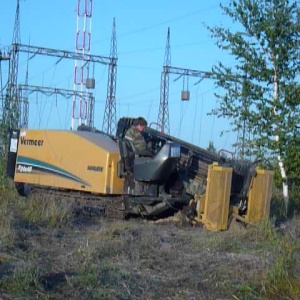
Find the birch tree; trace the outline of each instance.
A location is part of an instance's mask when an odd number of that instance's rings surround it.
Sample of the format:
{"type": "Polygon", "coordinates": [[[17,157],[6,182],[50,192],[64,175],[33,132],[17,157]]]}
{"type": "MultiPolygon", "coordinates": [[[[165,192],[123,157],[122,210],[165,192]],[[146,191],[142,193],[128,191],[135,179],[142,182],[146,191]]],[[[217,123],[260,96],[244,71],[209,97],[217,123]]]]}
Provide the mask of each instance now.
{"type": "Polygon", "coordinates": [[[242,124],[246,124],[253,137],[251,147],[252,153],[259,157],[272,155],[277,157],[282,179],[284,203],[287,209],[288,199],[288,176],[289,164],[300,164],[299,160],[291,162],[288,158],[289,145],[294,144],[294,150],[300,154],[300,145],[295,144],[295,136],[297,136],[297,127],[300,123],[300,86],[299,82],[300,68],[300,5],[298,1],[278,0],[242,0],[238,1],[230,1],[227,6],[220,5],[223,11],[236,25],[237,31],[222,26],[208,27],[219,48],[227,52],[235,58],[235,63],[229,67],[220,62],[212,68],[218,78],[216,85],[222,88],[223,93],[216,95],[219,99],[220,107],[213,112],[220,117],[226,117],[231,119],[234,130],[239,130],[242,124]],[[233,81],[227,78],[236,78],[233,81]]]}

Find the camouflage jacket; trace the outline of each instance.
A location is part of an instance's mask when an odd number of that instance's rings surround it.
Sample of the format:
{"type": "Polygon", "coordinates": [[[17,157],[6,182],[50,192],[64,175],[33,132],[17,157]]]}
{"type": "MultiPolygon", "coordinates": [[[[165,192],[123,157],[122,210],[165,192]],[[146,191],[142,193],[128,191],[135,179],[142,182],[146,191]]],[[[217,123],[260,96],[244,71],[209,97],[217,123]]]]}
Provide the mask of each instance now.
{"type": "Polygon", "coordinates": [[[141,152],[150,151],[144,138],[141,132],[133,126],[129,128],[126,133],[125,136],[126,139],[130,140],[133,145],[135,151],[137,152],[141,152]]]}

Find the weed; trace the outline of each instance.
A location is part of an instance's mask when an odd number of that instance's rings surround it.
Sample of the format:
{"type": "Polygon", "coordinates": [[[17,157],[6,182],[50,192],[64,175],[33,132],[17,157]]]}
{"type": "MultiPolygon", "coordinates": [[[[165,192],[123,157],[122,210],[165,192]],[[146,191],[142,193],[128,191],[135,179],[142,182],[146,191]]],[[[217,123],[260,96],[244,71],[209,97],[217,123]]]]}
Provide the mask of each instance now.
{"type": "Polygon", "coordinates": [[[244,295],[246,290],[250,298],[242,298],[245,299],[297,299],[300,297],[300,277],[295,272],[295,267],[300,260],[299,241],[296,239],[291,238],[291,235],[282,236],[275,231],[276,230],[267,224],[256,227],[255,229],[251,234],[257,237],[256,241],[260,241],[261,247],[265,246],[270,253],[271,251],[273,258],[273,262],[271,266],[267,271],[265,277],[261,277],[261,284],[246,284],[243,286],[239,287],[239,294],[244,295]]]}
{"type": "Polygon", "coordinates": [[[41,225],[46,224],[51,227],[60,227],[66,224],[71,213],[70,204],[65,201],[56,200],[52,201],[48,199],[46,200],[42,198],[33,196],[23,203],[21,209],[24,220],[29,223],[37,224],[41,225]]]}
{"type": "Polygon", "coordinates": [[[9,292],[17,298],[19,297],[23,298],[27,297],[26,295],[34,296],[39,288],[38,280],[39,272],[36,268],[30,267],[25,267],[21,269],[17,269],[13,272],[12,276],[5,276],[0,279],[0,286],[1,290],[9,292]]]}
{"type": "Polygon", "coordinates": [[[10,205],[10,197],[6,196],[8,195],[2,191],[0,191],[0,200],[1,198],[0,205],[0,245],[2,245],[13,240],[14,236],[14,231],[12,227],[13,214],[10,205]]]}
{"type": "Polygon", "coordinates": [[[287,299],[300,299],[299,283],[300,271],[300,221],[286,222],[279,228],[275,228],[273,222],[265,222],[236,231],[210,232],[202,228],[193,228],[179,225],[152,223],[138,220],[118,221],[99,220],[85,223],[84,226],[72,226],[82,220],[80,216],[75,214],[70,218],[69,204],[58,199],[54,201],[46,201],[32,197],[25,199],[8,190],[6,194],[1,194],[0,211],[0,298],[9,300],[22,299],[56,300],[75,299],[104,299],[108,300],[117,299],[143,300],[158,299],[234,299],[238,300],[287,299]],[[22,227],[24,221],[35,226],[22,227]]]}

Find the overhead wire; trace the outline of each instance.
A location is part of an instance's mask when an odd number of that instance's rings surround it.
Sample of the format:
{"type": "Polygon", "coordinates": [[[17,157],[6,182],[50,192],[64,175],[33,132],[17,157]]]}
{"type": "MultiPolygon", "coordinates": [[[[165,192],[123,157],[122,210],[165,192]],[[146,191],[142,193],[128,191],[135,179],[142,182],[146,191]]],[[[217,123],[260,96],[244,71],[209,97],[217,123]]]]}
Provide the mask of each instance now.
{"type": "Polygon", "coordinates": [[[150,106],[149,104],[148,109],[147,118],[145,119],[149,120],[150,118],[150,114],[153,103],[153,97],[151,100],[150,106]]]}
{"type": "MultiPolygon", "coordinates": [[[[210,141],[213,141],[214,130],[215,122],[215,114],[212,114],[212,123],[211,134],[210,141]]],[[[217,101],[215,104],[215,109],[217,105],[217,101]]]]}
{"type": "MultiPolygon", "coordinates": [[[[119,52],[118,55],[125,55],[129,54],[144,53],[149,52],[153,53],[153,51],[159,51],[165,49],[164,45],[159,47],[148,48],[142,49],[129,51],[119,52]]],[[[190,46],[200,45],[202,44],[213,43],[212,40],[204,40],[206,41],[188,43],[180,44],[178,44],[172,45],[172,49],[177,48],[185,47],[190,46]]],[[[137,67],[135,68],[139,68],[141,67],[137,67]]]]}
{"type": "MultiPolygon", "coordinates": [[[[198,10],[167,20],[148,26],[132,31],[125,33],[122,34],[117,36],[118,38],[124,36],[141,32],[169,23],[175,22],[182,19],[189,17],[193,15],[196,15],[202,12],[216,7],[218,5],[214,5],[207,8],[198,10]]],[[[42,103],[40,103],[40,119],[39,124],[40,122],[45,110],[45,106],[46,104],[45,103],[42,109],[42,103]]],[[[43,71],[43,75],[44,74],[50,70],[54,66],[55,68],[54,73],[58,64],[53,64],[45,71],[43,71]]],[[[144,92],[129,96],[127,98],[132,97],[130,98],[140,95],[146,94],[150,91],[149,90],[144,92]]],[[[139,51],[153,51],[153,49],[145,49],[143,50],[136,50],[139,51]]],[[[152,106],[153,102],[153,98],[152,98],[150,103],[150,107],[152,106]]],[[[188,45],[189,44],[184,44],[186,45],[178,45],[179,48],[180,47],[188,45]]],[[[38,76],[38,74],[33,77],[31,78],[34,78],[38,76]]],[[[164,47],[160,47],[156,49],[161,49],[164,47]]],[[[126,66],[119,65],[118,66],[124,67],[126,66]]],[[[154,89],[156,90],[160,88],[159,87],[154,89]]],[[[185,114],[185,112],[187,108],[185,108],[184,112],[185,114]]],[[[137,68],[133,66],[132,66],[130,67],[135,68],[137,68]]],[[[137,67],[139,68],[141,69],[143,67],[137,67]]],[[[181,123],[182,121],[182,117],[181,117],[181,123]]],[[[173,47],[177,47],[178,46],[173,46],[173,47]]],[[[120,103],[119,101],[119,105],[121,105],[120,103]]],[[[94,44],[95,42],[91,43],[94,44]]],[[[53,77],[52,80],[53,82],[53,77]]],[[[128,102],[131,103],[133,102],[128,102]]]]}
{"type": "MultiPolygon", "coordinates": [[[[185,115],[189,102],[190,101],[185,101],[188,103],[186,103],[184,108],[182,109],[181,110],[181,117],[180,115],[179,125],[175,135],[180,136],[181,127],[184,115],[185,115]]],[[[181,105],[183,106],[182,102],[181,105]]]]}
{"type": "MultiPolygon", "coordinates": [[[[195,93],[196,97],[196,102],[195,104],[194,117],[192,131],[192,144],[194,140],[194,133],[195,129],[196,117],[198,110],[198,94],[199,86],[201,85],[197,85],[197,88],[195,93]]],[[[202,115],[201,117],[202,120],[202,115]]],[[[202,114],[202,112],[200,113],[202,114]]]]}
{"type": "MultiPolygon", "coordinates": [[[[160,87],[154,87],[156,88],[152,88],[145,91],[129,95],[122,98],[119,98],[119,100],[129,99],[133,99],[132,98],[147,94],[151,92],[156,91],[160,89],[160,87]]],[[[126,103],[124,103],[125,105],[132,103],[140,102],[140,99],[136,100],[138,101],[133,101],[126,103]]]]}
{"type": "MultiPolygon", "coordinates": [[[[182,106],[184,106],[184,102],[186,102],[186,101],[183,101],[183,99],[181,99],[180,106],[181,107],[180,112],[180,118],[178,128],[179,128],[178,131],[178,135],[180,138],[181,132],[181,128],[184,115],[186,111],[187,106],[187,103],[186,106],[185,107],[182,106]],[[184,107],[185,109],[183,109],[184,107]]],[[[183,78],[183,82],[182,93],[184,92],[188,92],[188,81],[189,77],[187,77],[187,83],[185,83],[185,77],[186,77],[184,74],[183,78]]],[[[187,101],[188,102],[190,101],[187,101]]]]}
{"type": "Polygon", "coordinates": [[[3,93],[4,90],[6,85],[8,84],[6,82],[6,84],[3,88],[2,75],[2,68],[1,59],[0,61],[0,81],[1,87],[0,85],[1,91],[0,89],[1,97],[1,108],[3,109],[4,106],[3,103],[4,98],[3,93]]]}
{"type": "Polygon", "coordinates": [[[70,124],[71,124],[71,116],[70,118],[71,113],[70,115],[71,110],[70,105],[70,101],[67,101],[67,105],[65,113],[65,119],[64,128],[67,129],[69,128],[67,124],[67,123],[70,124]]]}
{"type": "Polygon", "coordinates": [[[202,130],[202,126],[203,112],[203,104],[204,100],[203,97],[203,93],[201,96],[201,112],[200,116],[201,116],[199,124],[199,132],[198,141],[198,145],[201,145],[202,130]]]}
{"type": "MultiPolygon", "coordinates": [[[[154,28],[159,27],[166,24],[173,23],[173,22],[181,20],[191,16],[196,15],[201,13],[215,8],[219,6],[219,4],[214,4],[216,5],[213,5],[204,9],[197,10],[180,16],[176,17],[160,22],[134,30],[126,32],[119,34],[117,34],[117,38],[121,38],[125,36],[127,36],[138,33],[150,30],[154,28]]],[[[92,43],[94,44],[104,41],[102,40],[97,40],[92,43]]]]}

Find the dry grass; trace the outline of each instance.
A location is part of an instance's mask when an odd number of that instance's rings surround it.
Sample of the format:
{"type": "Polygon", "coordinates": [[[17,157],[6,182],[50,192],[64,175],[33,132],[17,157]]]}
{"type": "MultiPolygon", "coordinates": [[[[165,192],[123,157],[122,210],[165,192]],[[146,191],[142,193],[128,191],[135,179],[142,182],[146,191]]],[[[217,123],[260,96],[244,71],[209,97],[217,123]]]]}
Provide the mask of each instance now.
{"type": "Polygon", "coordinates": [[[13,193],[5,193],[1,198],[0,210],[1,214],[0,265],[0,299],[140,299],[300,299],[300,244],[300,221],[294,220],[275,230],[270,222],[246,229],[238,226],[227,231],[218,233],[210,232],[202,228],[190,227],[181,221],[167,222],[152,222],[141,220],[117,221],[113,222],[94,217],[72,214],[68,208],[68,204],[57,200],[47,203],[41,199],[24,200],[13,193]]]}

